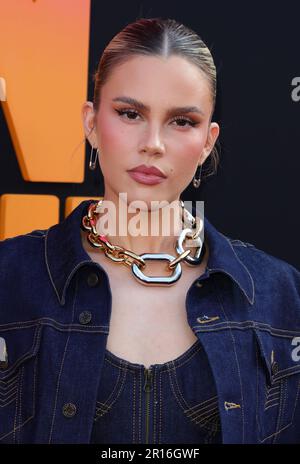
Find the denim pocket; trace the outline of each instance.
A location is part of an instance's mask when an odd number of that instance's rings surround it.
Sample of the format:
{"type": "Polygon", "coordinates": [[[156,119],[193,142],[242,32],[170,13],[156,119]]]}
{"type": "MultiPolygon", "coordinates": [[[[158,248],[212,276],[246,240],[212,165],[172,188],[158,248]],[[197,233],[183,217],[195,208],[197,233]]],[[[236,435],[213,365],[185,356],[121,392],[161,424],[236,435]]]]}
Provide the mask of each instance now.
{"type": "Polygon", "coordinates": [[[105,381],[100,380],[98,397],[96,403],[96,410],[95,414],[94,421],[96,421],[101,417],[108,413],[116,403],[120,396],[124,386],[127,373],[126,366],[122,367],[114,364],[110,359],[105,358],[105,361],[103,367],[103,371],[101,375],[101,379],[105,379],[105,381]],[[109,370],[106,375],[106,369],[109,370]]]}
{"type": "Polygon", "coordinates": [[[172,392],[177,403],[186,418],[194,425],[210,432],[217,433],[221,428],[218,402],[218,398],[214,391],[211,394],[211,386],[213,381],[212,376],[209,380],[208,371],[206,373],[205,379],[207,382],[207,386],[202,375],[201,378],[202,386],[194,382],[196,365],[195,368],[191,367],[187,370],[185,370],[185,375],[178,375],[177,370],[179,368],[170,367],[168,370],[170,383],[172,392]]]}
{"type": "Polygon", "coordinates": [[[297,334],[295,332],[272,328],[266,325],[262,325],[255,329],[256,347],[256,418],[258,429],[258,434],[260,442],[275,443],[281,432],[293,424],[295,420],[295,414],[296,408],[299,402],[300,386],[300,360],[295,359],[292,354],[294,347],[292,341],[297,334]]]}
{"type": "Polygon", "coordinates": [[[15,443],[17,435],[26,423],[32,420],[35,414],[35,403],[37,372],[37,355],[40,342],[40,326],[38,325],[23,327],[21,324],[2,327],[0,328],[0,336],[5,340],[8,357],[8,364],[4,367],[0,368],[0,442],[5,443],[15,443]]]}

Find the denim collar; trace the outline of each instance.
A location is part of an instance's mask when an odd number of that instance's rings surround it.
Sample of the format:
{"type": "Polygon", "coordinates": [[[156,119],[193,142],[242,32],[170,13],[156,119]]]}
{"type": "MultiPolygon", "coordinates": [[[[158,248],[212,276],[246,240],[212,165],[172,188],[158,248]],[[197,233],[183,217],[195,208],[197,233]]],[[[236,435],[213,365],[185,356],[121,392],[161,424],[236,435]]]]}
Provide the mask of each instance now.
{"type": "MultiPolygon", "coordinates": [[[[66,292],[70,282],[76,271],[83,265],[100,266],[99,264],[93,261],[83,248],[81,240],[80,225],[82,217],[87,213],[88,207],[96,199],[84,200],[61,222],[52,226],[46,231],[45,242],[45,259],[49,275],[60,304],[64,306],[65,302],[66,292]]],[[[209,272],[221,272],[226,274],[235,282],[246,297],[249,303],[253,306],[255,293],[253,279],[247,267],[241,262],[234,249],[228,237],[220,233],[204,216],[204,233],[209,245],[210,252],[207,267],[209,272]]]]}

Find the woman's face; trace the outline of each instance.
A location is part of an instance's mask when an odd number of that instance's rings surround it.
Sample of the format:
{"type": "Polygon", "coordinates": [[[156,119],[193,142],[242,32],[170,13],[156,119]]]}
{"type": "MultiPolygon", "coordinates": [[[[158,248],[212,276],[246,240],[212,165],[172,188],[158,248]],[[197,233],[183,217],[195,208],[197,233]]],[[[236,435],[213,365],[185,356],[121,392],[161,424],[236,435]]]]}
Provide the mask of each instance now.
{"type": "MultiPolygon", "coordinates": [[[[100,154],[99,161],[104,179],[106,200],[118,201],[118,192],[126,192],[128,205],[132,200],[144,200],[149,209],[153,200],[171,202],[178,199],[181,193],[191,181],[199,164],[203,162],[211,151],[219,133],[218,123],[209,123],[212,107],[208,82],[199,69],[182,57],[172,56],[168,58],[143,56],[135,56],[113,70],[101,91],[101,101],[95,121],[96,137],[100,154]],[[153,185],[139,183],[131,177],[127,171],[141,164],[157,167],[167,176],[163,182],[153,185]],[[126,98],[133,99],[143,104],[138,106],[132,102],[120,101],[126,98]],[[188,112],[173,108],[197,107],[188,112]]],[[[91,102],[86,102],[83,108],[83,117],[87,136],[93,125],[93,114],[91,102]]]]}

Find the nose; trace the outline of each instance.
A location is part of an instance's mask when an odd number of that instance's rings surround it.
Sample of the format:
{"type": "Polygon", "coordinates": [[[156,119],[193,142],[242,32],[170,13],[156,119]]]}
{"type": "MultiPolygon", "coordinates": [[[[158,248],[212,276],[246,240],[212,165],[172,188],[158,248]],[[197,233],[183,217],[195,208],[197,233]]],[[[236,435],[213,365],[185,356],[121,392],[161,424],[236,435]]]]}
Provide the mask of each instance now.
{"type": "Polygon", "coordinates": [[[165,147],[163,142],[162,139],[159,128],[156,128],[152,127],[147,130],[144,134],[144,136],[140,144],[140,151],[142,152],[146,152],[150,154],[160,154],[160,155],[165,153],[165,147]]]}

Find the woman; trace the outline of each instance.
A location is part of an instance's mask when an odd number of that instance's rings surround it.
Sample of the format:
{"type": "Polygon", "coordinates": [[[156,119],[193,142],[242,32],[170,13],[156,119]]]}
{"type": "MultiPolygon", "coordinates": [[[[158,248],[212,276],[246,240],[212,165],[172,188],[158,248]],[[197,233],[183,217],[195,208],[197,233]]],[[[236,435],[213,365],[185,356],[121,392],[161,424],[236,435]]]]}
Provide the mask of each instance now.
{"type": "Polygon", "coordinates": [[[300,273],[292,266],[243,241],[226,237],[204,218],[204,243],[201,237],[201,217],[186,210],[180,195],[192,180],[195,187],[199,186],[203,162],[210,159],[216,168],[218,156],[215,146],[219,133],[219,125],[212,121],[216,92],[216,71],[210,51],[196,33],[171,19],[140,19],[127,26],[113,38],[104,51],[95,74],[94,101],[83,104],[82,114],[85,133],[92,147],[90,167],[94,169],[93,151],[96,147],[106,189],[102,201],[84,200],[61,224],[2,242],[0,248],[1,269],[8,267],[21,252],[21,264],[1,277],[1,338],[9,359],[3,357],[0,378],[3,390],[0,430],[0,442],[95,443],[291,443],[300,441],[300,355],[300,273]],[[146,234],[133,234],[132,220],[137,213],[128,207],[138,200],[146,234]],[[162,220],[171,212],[171,205],[175,206],[171,229],[165,235],[162,220]],[[187,220],[187,238],[193,239],[193,247],[179,246],[187,220]],[[152,235],[148,224],[158,225],[159,234],[152,235]],[[164,206],[153,207],[153,202],[163,202],[164,206]],[[119,213],[125,209],[129,220],[119,213]],[[107,233],[104,218],[111,226],[107,233]]]}

